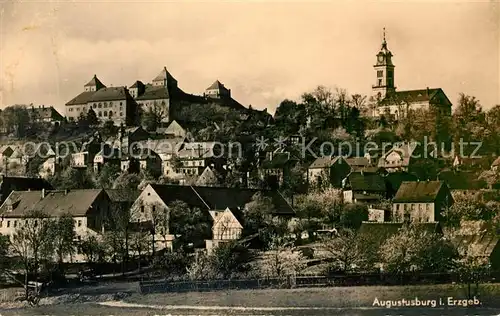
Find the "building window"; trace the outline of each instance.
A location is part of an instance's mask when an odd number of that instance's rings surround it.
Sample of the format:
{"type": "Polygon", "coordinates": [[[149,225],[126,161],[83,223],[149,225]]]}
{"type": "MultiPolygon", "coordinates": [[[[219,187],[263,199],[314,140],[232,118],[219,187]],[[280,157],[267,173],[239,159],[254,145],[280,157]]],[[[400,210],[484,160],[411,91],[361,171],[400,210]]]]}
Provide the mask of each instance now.
{"type": "Polygon", "coordinates": [[[382,86],[382,79],[378,79],[378,86],[382,86]]]}
{"type": "Polygon", "coordinates": [[[111,119],[113,112],[112,111],[109,111],[109,116],[111,119]]]}
{"type": "Polygon", "coordinates": [[[80,221],[79,219],[78,222],[77,226],[80,227],[81,227],[82,223],[81,219],[80,221]]]}
{"type": "Polygon", "coordinates": [[[119,103],[121,107],[122,103],[122,102],[119,103]]]}
{"type": "Polygon", "coordinates": [[[34,222],[34,227],[37,227],[38,223],[36,219],[34,222]]]}
{"type": "Polygon", "coordinates": [[[404,221],[406,222],[410,222],[411,218],[410,214],[409,213],[405,213],[407,214],[404,214],[404,221]]]}
{"type": "Polygon", "coordinates": [[[98,113],[99,118],[100,117],[102,117],[102,112],[100,110],[98,113]]]}
{"type": "Polygon", "coordinates": [[[14,228],[17,227],[17,222],[18,221],[14,220],[13,225],[14,228]]]}
{"type": "Polygon", "coordinates": [[[120,117],[123,117],[123,112],[120,112],[120,117]]]}
{"type": "Polygon", "coordinates": [[[377,73],[377,77],[381,78],[382,76],[383,78],[383,71],[382,70],[378,70],[377,73]]]}
{"type": "Polygon", "coordinates": [[[429,211],[430,209],[431,204],[429,203],[427,203],[426,206],[426,210],[429,211]]]}
{"type": "Polygon", "coordinates": [[[98,108],[102,108],[102,103],[98,103],[98,108]]]}
{"type": "Polygon", "coordinates": [[[93,106],[94,109],[98,106],[94,103],[93,106]]]}
{"type": "Polygon", "coordinates": [[[7,221],[7,228],[11,227],[10,226],[10,221],[11,220],[7,221]]]}
{"type": "Polygon", "coordinates": [[[144,205],[141,205],[141,209],[140,212],[143,213],[144,213],[144,205]]]}
{"type": "Polygon", "coordinates": [[[76,111],[80,111],[80,108],[76,108],[76,111]]]}
{"type": "Polygon", "coordinates": [[[104,117],[107,117],[108,115],[107,111],[104,111],[103,113],[104,117]]]}
{"type": "Polygon", "coordinates": [[[156,210],[156,208],[153,204],[152,209],[152,213],[154,214],[156,210]]]}

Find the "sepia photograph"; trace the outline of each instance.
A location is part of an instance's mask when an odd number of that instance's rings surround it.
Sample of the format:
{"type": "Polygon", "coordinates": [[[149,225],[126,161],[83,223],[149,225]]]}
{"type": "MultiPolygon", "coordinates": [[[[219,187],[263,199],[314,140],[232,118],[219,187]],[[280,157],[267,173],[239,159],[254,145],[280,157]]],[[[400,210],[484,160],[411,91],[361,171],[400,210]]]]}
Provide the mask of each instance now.
{"type": "Polygon", "coordinates": [[[232,0],[0,0],[0,316],[24,315],[279,316],[500,315],[500,0],[317,0],[232,0]]]}

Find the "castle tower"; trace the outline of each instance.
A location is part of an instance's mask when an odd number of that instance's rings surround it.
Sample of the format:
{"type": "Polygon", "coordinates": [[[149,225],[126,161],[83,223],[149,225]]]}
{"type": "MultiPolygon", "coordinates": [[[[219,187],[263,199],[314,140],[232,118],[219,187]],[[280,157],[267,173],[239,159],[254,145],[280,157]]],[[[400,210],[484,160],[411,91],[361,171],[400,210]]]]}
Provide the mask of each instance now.
{"type": "Polygon", "coordinates": [[[383,33],[383,40],[381,48],[377,56],[376,64],[374,66],[376,77],[375,83],[372,87],[372,94],[374,98],[380,100],[384,99],[386,95],[395,92],[396,88],[394,78],[394,69],[395,67],[392,62],[392,53],[388,50],[387,45],[385,33],[385,27],[383,33]]]}
{"type": "Polygon", "coordinates": [[[94,92],[106,87],[97,77],[95,74],[92,79],[85,85],[84,86],[84,90],[87,91],[94,91],[94,92]]]}

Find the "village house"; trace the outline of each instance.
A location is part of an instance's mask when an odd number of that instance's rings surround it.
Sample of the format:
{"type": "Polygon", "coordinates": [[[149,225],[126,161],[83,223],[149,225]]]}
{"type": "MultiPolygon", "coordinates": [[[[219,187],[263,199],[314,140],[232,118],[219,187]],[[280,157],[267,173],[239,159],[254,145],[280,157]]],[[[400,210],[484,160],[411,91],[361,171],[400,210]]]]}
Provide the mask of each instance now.
{"type": "Polygon", "coordinates": [[[91,168],[93,167],[94,159],[95,155],[100,152],[103,144],[101,137],[97,131],[89,140],[83,143],[81,151],[71,154],[71,162],[70,164],[72,168],[82,169],[91,168]]]}
{"type": "MultiPolygon", "coordinates": [[[[89,235],[98,236],[104,232],[105,222],[109,213],[110,201],[108,196],[103,189],[53,191],[43,189],[40,191],[13,191],[7,198],[0,207],[1,220],[0,223],[0,234],[10,236],[14,235],[18,229],[22,229],[23,225],[27,219],[26,217],[31,212],[37,212],[49,218],[58,217],[67,214],[71,215],[74,220],[74,226],[77,242],[89,235]]],[[[72,258],[65,258],[76,262],[80,262],[84,260],[82,255],[77,255],[72,258]]],[[[36,221],[42,219],[36,218],[30,219],[36,221]]]]}
{"type": "Polygon", "coordinates": [[[64,120],[64,118],[54,107],[50,106],[46,107],[43,105],[36,107],[31,106],[28,110],[29,117],[31,122],[42,123],[49,123],[53,125],[57,125],[61,124],[64,120]]]}
{"type": "Polygon", "coordinates": [[[155,152],[160,157],[162,166],[161,171],[163,175],[171,177],[176,175],[177,173],[173,165],[173,161],[174,157],[177,157],[178,152],[182,149],[186,140],[182,137],[172,137],[174,138],[158,139],[149,139],[146,141],[140,141],[139,146],[144,149],[155,152]]]}
{"type": "Polygon", "coordinates": [[[161,127],[157,128],[156,133],[159,134],[163,135],[167,138],[186,138],[188,134],[188,131],[181,126],[176,120],[172,120],[168,126],[169,127],[163,128],[161,127]]]}
{"type": "Polygon", "coordinates": [[[208,166],[217,170],[221,170],[226,161],[224,150],[217,142],[186,142],[180,150],[176,154],[176,159],[178,159],[181,165],[180,167],[176,168],[175,172],[188,176],[194,176],[198,177],[205,169],[208,166]]]}
{"type": "Polygon", "coordinates": [[[100,172],[105,164],[114,165],[120,168],[121,162],[121,153],[120,149],[116,148],[112,148],[109,146],[103,146],[102,150],[95,155],[93,161],[93,170],[96,172],[100,172]]]}
{"type": "Polygon", "coordinates": [[[417,159],[417,147],[418,147],[415,143],[411,142],[409,143],[401,143],[397,144],[384,155],[379,159],[378,166],[379,168],[383,168],[389,172],[403,171],[408,172],[410,165],[414,163],[417,159]]]}
{"type": "Polygon", "coordinates": [[[91,108],[96,114],[98,119],[103,122],[108,120],[112,121],[116,125],[124,124],[129,125],[136,123],[137,115],[137,103],[131,95],[126,87],[106,87],[95,75],[84,87],[84,91],[66,103],[66,116],[69,121],[77,121],[81,115],[87,115],[91,108]]]}
{"type": "MultiPolygon", "coordinates": [[[[296,214],[290,205],[278,191],[263,191],[251,189],[245,189],[214,187],[188,186],[168,185],[149,184],[141,193],[131,208],[131,222],[140,223],[153,223],[153,214],[161,209],[168,209],[168,205],[175,201],[180,201],[184,202],[191,208],[198,208],[206,212],[207,220],[210,222],[212,217],[209,212],[214,211],[219,212],[224,211],[228,208],[232,210],[238,208],[243,209],[245,205],[251,201],[255,194],[260,193],[270,198],[274,206],[274,211],[273,215],[288,220],[296,214]]],[[[157,249],[166,248],[172,248],[172,243],[175,237],[168,232],[163,232],[154,237],[157,243],[157,249]]]]}
{"type": "Polygon", "coordinates": [[[39,169],[39,173],[38,173],[41,178],[47,179],[52,176],[54,176],[57,172],[61,170],[61,166],[62,160],[63,159],[55,157],[50,157],[45,160],[41,165],[39,169]]]}
{"type": "Polygon", "coordinates": [[[260,169],[261,179],[265,181],[272,189],[276,189],[278,187],[282,185],[290,179],[292,170],[297,164],[299,160],[295,157],[289,152],[282,151],[278,149],[276,150],[267,152],[265,160],[261,162],[260,169]]]}
{"type": "Polygon", "coordinates": [[[417,182],[404,182],[402,183],[393,200],[393,213],[394,221],[417,222],[435,222],[441,219],[441,213],[448,207],[452,205],[454,201],[448,186],[443,181],[419,181],[417,182]]]}
{"type": "Polygon", "coordinates": [[[383,177],[377,173],[367,172],[352,172],[342,181],[343,197],[344,203],[366,203],[370,204],[379,202],[386,197],[387,191],[386,185],[383,177]]]}
{"type": "Polygon", "coordinates": [[[361,171],[366,169],[372,167],[372,164],[370,159],[366,157],[348,157],[346,158],[345,159],[346,163],[351,167],[351,171],[355,172],[356,171],[361,171]]]}
{"type": "Polygon", "coordinates": [[[404,171],[397,171],[395,172],[387,173],[384,177],[384,179],[386,183],[387,193],[387,197],[389,198],[393,198],[396,194],[399,189],[399,188],[403,182],[412,181],[418,181],[418,179],[415,175],[408,173],[404,171]]]}
{"type": "Polygon", "coordinates": [[[342,156],[332,157],[334,156],[326,156],[324,157],[319,157],[308,167],[307,176],[308,182],[314,186],[321,186],[325,185],[334,187],[339,188],[342,186],[342,180],[351,172],[351,168],[342,156]]]}
{"type": "Polygon", "coordinates": [[[200,176],[198,178],[196,181],[196,185],[199,186],[217,186],[219,185],[219,181],[218,172],[207,166],[200,176]]]}
{"type": "Polygon", "coordinates": [[[233,241],[239,239],[242,235],[243,230],[242,221],[243,216],[241,209],[237,208],[229,209],[231,208],[227,208],[222,211],[209,211],[212,218],[212,239],[205,241],[206,245],[207,253],[209,254],[222,243],[233,241]]]}

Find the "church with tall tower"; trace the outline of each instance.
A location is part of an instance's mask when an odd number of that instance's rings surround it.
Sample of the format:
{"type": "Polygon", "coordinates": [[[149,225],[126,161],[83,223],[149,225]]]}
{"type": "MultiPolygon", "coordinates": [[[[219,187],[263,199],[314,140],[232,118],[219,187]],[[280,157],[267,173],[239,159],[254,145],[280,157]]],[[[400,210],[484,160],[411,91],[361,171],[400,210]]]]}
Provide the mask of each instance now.
{"type": "Polygon", "coordinates": [[[380,50],[376,56],[376,62],[374,66],[375,76],[375,82],[372,86],[372,94],[371,98],[375,105],[372,109],[371,116],[375,117],[390,116],[396,120],[404,117],[409,110],[426,109],[433,107],[439,111],[439,113],[446,115],[451,115],[451,108],[452,104],[444,92],[441,88],[431,88],[427,87],[424,89],[397,91],[395,83],[395,66],[392,61],[393,55],[389,49],[386,39],[385,28],[383,29],[383,40],[380,50]]]}

